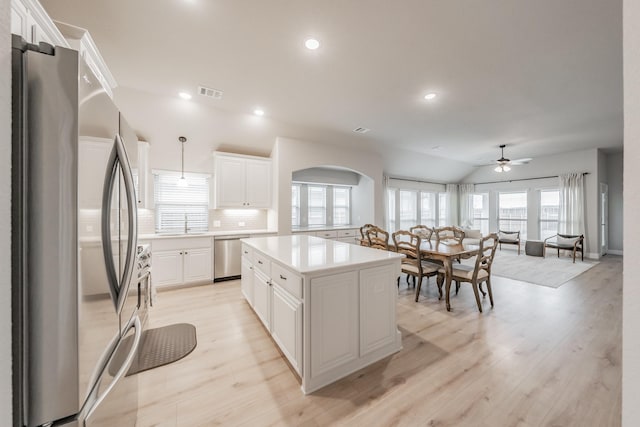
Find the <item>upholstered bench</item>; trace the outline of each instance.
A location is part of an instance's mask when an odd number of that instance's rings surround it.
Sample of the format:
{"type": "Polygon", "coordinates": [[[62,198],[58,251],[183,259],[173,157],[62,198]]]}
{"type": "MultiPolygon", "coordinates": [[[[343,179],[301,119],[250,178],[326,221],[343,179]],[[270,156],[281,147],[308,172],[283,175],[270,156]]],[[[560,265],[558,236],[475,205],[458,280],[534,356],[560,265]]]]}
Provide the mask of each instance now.
{"type": "Polygon", "coordinates": [[[525,243],[525,254],[531,256],[544,257],[544,242],[539,240],[527,240],[525,243]]]}

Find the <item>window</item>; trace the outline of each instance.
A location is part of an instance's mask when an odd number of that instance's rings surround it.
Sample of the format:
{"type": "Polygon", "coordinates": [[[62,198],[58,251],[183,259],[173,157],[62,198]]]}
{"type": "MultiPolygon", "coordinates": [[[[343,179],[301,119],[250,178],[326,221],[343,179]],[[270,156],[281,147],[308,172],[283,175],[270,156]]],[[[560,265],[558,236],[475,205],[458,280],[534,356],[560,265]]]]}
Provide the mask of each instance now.
{"type": "Polygon", "coordinates": [[[296,184],[292,184],[292,226],[300,226],[300,185],[296,184]]]}
{"type": "Polygon", "coordinates": [[[308,225],[327,225],[326,204],[326,186],[308,185],[308,225]]]}
{"type": "Polygon", "coordinates": [[[294,182],[291,187],[292,195],[291,215],[292,223],[292,227],[297,227],[333,225],[349,225],[351,222],[351,187],[335,185],[313,184],[294,182]]]}
{"type": "Polygon", "coordinates": [[[471,228],[480,230],[483,236],[489,234],[489,193],[480,193],[478,194],[472,194],[469,196],[471,200],[470,201],[472,213],[472,224],[471,228]]]}
{"type": "Polygon", "coordinates": [[[333,225],[345,225],[350,224],[350,187],[341,187],[333,186],[333,225]]]}
{"type": "Polygon", "coordinates": [[[179,174],[171,172],[154,173],[154,193],[156,221],[155,228],[156,233],[179,233],[184,232],[186,227],[188,232],[208,232],[209,198],[209,177],[205,175],[185,174],[187,182],[186,188],[178,185],[179,174]]]}
{"type": "Polygon", "coordinates": [[[559,203],[559,190],[540,190],[540,214],[539,221],[540,239],[543,240],[558,233],[559,203]]]}
{"type": "Polygon", "coordinates": [[[438,226],[454,225],[452,224],[448,224],[448,197],[447,193],[438,193],[439,206],[438,207],[438,226]]]}
{"type": "Polygon", "coordinates": [[[448,211],[448,195],[445,193],[440,193],[433,191],[423,191],[407,189],[389,188],[387,195],[387,216],[388,222],[386,226],[390,234],[399,229],[408,230],[412,227],[419,224],[434,227],[446,224],[448,211]]]}
{"type": "Polygon", "coordinates": [[[520,231],[520,240],[526,240],[527,226],[527,192],[526,192],[500,193],[498,199],[499,207],[498,220],[499,230],[506,231],[520,231]]]}
{"type": "Polygon", "coordinates": [[[437,194],[428,192],[421,192],[421,199],[420,222],[421,224],[432,228],[436,226],[436,198],[437,194]]]}
{"type": "Polygon", "coordinates": [[[409,230],[410,227],[417,225],[417,192],[408,190],[400,190],[400,229],[405,230],[409,230]]]}

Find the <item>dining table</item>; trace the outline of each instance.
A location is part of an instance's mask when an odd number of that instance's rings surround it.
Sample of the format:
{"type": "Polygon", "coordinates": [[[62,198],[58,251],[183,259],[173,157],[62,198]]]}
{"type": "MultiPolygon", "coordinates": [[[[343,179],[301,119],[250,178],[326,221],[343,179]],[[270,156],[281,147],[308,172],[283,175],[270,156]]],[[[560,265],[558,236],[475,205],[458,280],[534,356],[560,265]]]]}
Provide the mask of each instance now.
{"type": "Polygon", "coordinates": [[[460,243],[454,240],[440,241],[422,240],[420,246],[421,255],[423,259],[437,260],[442,262],[445,270],[445,295],[447,311],[451,311],[450,302],[450,292],[452,277],[453,262],[460,259],[469,258],[478,254],[480,246],[476,244],[468,244],[460,243]]]}

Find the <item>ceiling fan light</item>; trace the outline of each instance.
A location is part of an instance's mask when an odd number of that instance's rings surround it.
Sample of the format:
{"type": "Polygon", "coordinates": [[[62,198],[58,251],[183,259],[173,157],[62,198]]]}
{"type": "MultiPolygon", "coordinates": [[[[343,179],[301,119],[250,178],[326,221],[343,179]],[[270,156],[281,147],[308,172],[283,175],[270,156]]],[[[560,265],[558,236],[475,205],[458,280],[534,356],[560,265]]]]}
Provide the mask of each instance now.
{"type": "Polygon", "coordinates": [[[503,172],[503,168],[500,164],[500,166],[497,166],[494,170],[494,171],[499,173],[503,172]]]}
{"type": "Polygon", "coordinates": [[[503,168],[504,171],[507,172],[511,170],[511,169],[508,165],[504,165],[503,168]]]}

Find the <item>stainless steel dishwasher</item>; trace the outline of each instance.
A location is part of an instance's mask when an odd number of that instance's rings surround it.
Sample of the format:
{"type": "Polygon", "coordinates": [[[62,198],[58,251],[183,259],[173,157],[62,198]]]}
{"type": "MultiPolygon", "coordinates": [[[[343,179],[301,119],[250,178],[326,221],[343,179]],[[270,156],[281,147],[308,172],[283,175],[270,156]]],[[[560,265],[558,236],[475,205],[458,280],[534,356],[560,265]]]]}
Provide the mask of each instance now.
{"type": "Polygon", "coordinates": [[[248,238],[248,235],[232,235],[228,236],[223,236],[215,237],[214,242],[214,281],[228,280],[240,278],[241,273],[241,243],[239,239],[248,238]]]}

